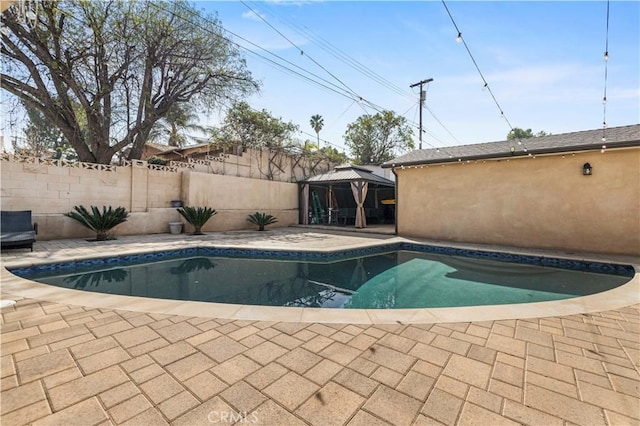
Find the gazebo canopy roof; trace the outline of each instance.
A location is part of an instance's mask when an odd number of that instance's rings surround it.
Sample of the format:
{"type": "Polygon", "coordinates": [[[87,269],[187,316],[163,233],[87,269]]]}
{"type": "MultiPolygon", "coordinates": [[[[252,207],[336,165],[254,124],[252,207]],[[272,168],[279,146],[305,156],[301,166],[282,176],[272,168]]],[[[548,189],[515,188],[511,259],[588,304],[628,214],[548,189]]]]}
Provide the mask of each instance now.
{"type": "Polygon", "coordinates": [[[356,181],[364,181],[383,186],[395,187],[395,182],[375,174],[370,170],[363,167],[348,164],[335,167],[332,171],[319,175],[314,176],[303,182],[313,184],[346,183],[356,181]]]}

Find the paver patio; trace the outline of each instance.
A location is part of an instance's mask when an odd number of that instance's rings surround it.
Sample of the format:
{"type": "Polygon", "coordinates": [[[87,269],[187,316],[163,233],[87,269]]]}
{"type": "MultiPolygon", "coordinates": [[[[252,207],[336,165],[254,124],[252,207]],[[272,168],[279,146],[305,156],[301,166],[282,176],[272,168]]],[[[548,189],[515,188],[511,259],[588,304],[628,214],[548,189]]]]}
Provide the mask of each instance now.
{"type": "MultiPolygon", "coordinates": [[[[111,308],[98,308],[29,298],[3,292],[1,298],[17,300],[17,304],[1,310],[1,421],[3,425],[106,425],[110,424],[151,425],[263,424],[272,425],[385,425],[437,424],[626,425],[640,424],[640,306],[638,299],[629,300],[629,306],[607,311],[551,317],[428,324],[367,324],[259,321],[162,314],[111,308]]],[[[33,253],[17,250],[2,253],[4,266],[46,260],[52,261],[109,250],[148,249],[155,244],[167,248],[182,241],[171,235],[120,239],[100,246],[80,240],[38,242],[33,253]]],[[[297,230],[268,233],[226,233],[204,237],[238,244],[272,246],[334,247],[340,243],[388,237],[315,234],[297,230]]]]}

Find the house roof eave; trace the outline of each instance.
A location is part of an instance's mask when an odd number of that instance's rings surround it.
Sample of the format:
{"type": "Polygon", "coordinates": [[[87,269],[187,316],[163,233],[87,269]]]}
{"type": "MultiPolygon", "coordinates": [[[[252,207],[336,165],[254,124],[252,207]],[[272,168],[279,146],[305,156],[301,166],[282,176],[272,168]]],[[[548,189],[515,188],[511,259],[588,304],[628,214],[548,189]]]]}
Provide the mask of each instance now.
{"type": "Polygon", "coordinates": [[[408,166],[452,163],[481,160],[497,160],[511,158],[522,158],[535,155],[554,154],[563,154],[588,151],[601,150],[603,145],[607,146],[606,150],[612,150],[622,148],[636,147],[640,146],[640,140],[619,142],[609,145],[605,142],[598,144],[579,145],[566,147],[560,147],[541,149],[530,149],[527,151],[519,151],[512,154],[511,152],[487,154],[471,156],[461,156],[449,158],[441,158],[401,161],[391,161],[383,164],[381,168],[392,168],[402,166],[408,166]]]}

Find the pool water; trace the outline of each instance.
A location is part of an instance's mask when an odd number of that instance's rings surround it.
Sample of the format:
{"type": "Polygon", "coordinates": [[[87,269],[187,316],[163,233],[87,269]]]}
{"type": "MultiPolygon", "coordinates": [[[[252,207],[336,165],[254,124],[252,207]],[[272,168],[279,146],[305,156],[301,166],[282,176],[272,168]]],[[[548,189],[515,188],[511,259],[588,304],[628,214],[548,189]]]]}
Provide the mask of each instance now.
{"type": "Polygon", "coordinates": [[[372,308],[376,309],[450,307],[526,303],[565,299],[597,293],[617,287],[629,281],[632,276],[551,267],[405,250],[394,250],[375,254],[321,261],[304,259],[288,260],[277,258],[245,258],[198,255],[162,258],[143,262],[103,262],[99,266],[64,268],[35,271],[12,271],[26,278],[60,287],[112,294],[169,299],[255,305],[337,308],[372,308]]]}

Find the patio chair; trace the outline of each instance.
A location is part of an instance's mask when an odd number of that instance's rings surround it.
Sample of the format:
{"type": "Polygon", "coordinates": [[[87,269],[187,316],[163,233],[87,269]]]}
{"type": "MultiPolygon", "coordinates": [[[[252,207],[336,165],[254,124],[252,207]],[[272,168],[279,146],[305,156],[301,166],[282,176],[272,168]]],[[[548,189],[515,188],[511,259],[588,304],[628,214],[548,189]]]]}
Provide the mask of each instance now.
{"type": "Polygon", "coordinates": [[[32,225],[32,217],[30,209],[25,211],[0,211],[0,245],[2,249],[9,248],[29,248],[33,252],[33,244],[36,240],[37,228],[37,223],[32,225]]]}

